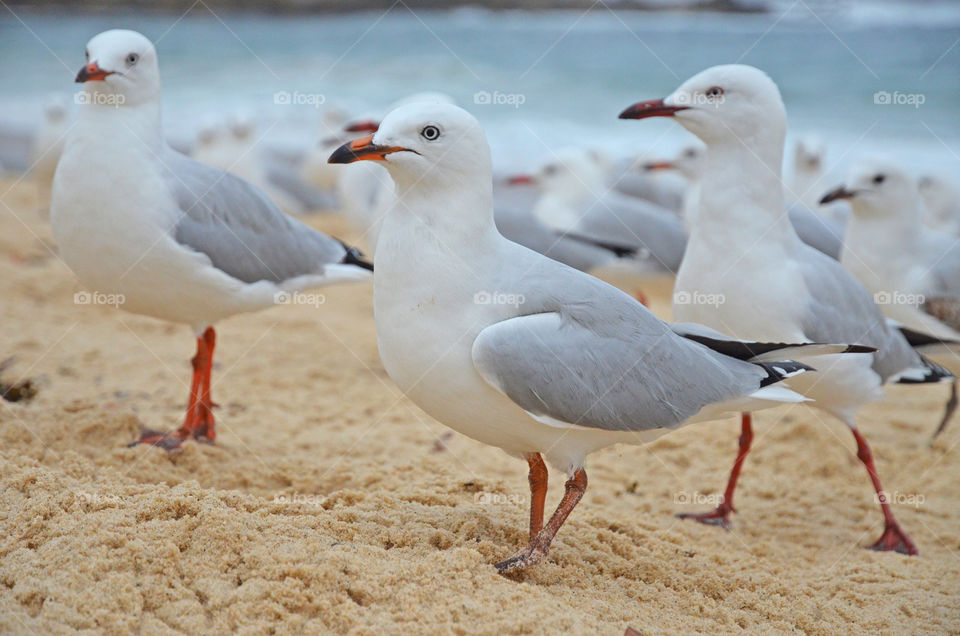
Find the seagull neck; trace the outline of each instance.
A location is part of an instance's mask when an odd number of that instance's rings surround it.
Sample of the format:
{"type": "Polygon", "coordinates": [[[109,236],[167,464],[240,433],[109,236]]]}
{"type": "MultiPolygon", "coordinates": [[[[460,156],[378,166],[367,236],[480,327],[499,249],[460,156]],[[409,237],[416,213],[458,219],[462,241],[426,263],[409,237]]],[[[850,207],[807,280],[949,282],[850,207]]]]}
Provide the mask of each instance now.
{"type": "Polygon", "coordinates": [[[699,190],[699,208],[693,233],[715,234],[729,238],[732,234],[749,243],[755,242],[761,235],[766,240],[799,241],[786,213],[781,175],[783,143],[770,143],[769,139],[762,143],[752,143],[734,139],[708,145],[699,190]]]}
{"type": "Polygon", "coordinates": [[[890,250],[895,253],[920,249],[924,230],[918,206],[904,203],[902,210],[911,210],[907,212],[901,212],[894,214],[872,211],[865,214],[851,214],[845,240],[861,250],[890,250]]]}
{"type": "Polygon", "coordinates": [[[84,104],[79,110],[77,121],[78,126],[89,128],[110,128],[112,137],[118,134],[132,136],[141,142],[155,148],[162,147],[163,139],[160,102],[156,101],[149,101],[134,105],[115,106],[93,103],[84,104]]]}
{"type": "Polygon", "coordinates": [[[472,241],[495,231],[492,200],[492,178],[483,182],[465,183],[461,180],[437,180],[428,183],[422,182],[406,185],[401,181],[397,182],[397,200],[389,214],[403,221],[415,221],[428,227],[439,236],[462,236],[472,241]]]}

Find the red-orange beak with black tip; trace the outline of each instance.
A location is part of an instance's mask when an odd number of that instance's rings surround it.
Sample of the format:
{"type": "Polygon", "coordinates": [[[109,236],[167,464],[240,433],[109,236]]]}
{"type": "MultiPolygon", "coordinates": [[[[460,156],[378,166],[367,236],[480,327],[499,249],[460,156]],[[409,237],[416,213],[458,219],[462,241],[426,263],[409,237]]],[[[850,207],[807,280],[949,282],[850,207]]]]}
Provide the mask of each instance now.
{"type": "Polygon", "coordinates": [[[103,70],[98,66],[97,62],[92,62],[81,68],[75,79],[75,83],[84,83],[90,81],[104,81],[107,76],[113,74],[113,72],[103,70]]]}
{"type": "Polygon", "coordinates": [[[690,108],[686,106],[672,106],[666,105],[662,99],[658,99],[635,103],[620,113],[619,119],[640,119],[652,117],[671,117],[678,112],[690,108]]]}
{"type": "Polygon", "coordinates": [[[379,127],[379,122],[371,119],[369,120],[361,120],[350,123],[344,127],[344,132],[365,132],[374,133],[378,131],[379,127]]]}
{"type": "Polygon", "coordinates": [[[342,145],[329,156],[328,163],[335,164],[344,164],[362,160],[379,161],[386,160],[387,155],[396,152],[417,152],[407,148],[396,146],[386,146],[373,143],[373,135],[361,138],[357,139],[342,145]]]}

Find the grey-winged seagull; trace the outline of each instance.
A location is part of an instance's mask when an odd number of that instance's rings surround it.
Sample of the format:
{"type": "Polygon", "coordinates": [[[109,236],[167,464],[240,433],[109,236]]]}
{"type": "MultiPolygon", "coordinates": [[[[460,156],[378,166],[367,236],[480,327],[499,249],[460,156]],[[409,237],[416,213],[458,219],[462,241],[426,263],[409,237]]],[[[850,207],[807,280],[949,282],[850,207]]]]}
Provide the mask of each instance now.
{"type": "Polygon", "coordinates": [[[388,170],[397,187],[396,201],[384,220],[375,257],[374,306],[379,350],[385,369],[405,394],[429,414],[459,432],[528,461],[531,492],[530,539],[526,549],[495,565],[501,572],[532,565],[546,554],[553,538],[586,489],[585,455],[616,442],[645,443],[689,421],[710,419],[733,412],[798,401],[799,397],[776,383],[808,368],[788,360],[802,351],[825,353],[848,350],[845,345],[802,347],[739,342],[699,326],[674,326],[661,321],[632,298],[606,283],[503,238],[494,225],[491,158],[484,132],[474,117],[454,105],[420,103],[398,108],[385,118],[376,134],[347,143],[330,156],[331,163],[376,160],[388,170]],[[543,459],[569,475],[562,501],[548,522],[542,521],[548,473],[543,459]]]}
{"type": "MultiPolygon", "coordinates": [[[[917,554],[916,546],[896,520],[882,489],[869,445],[855,424],[855,414],[862,405],[882,399],[883,382],[937,382],[953,379],[949,372],[919,355],[900,332],[890,328],[869,292],[837,262],[802,242],[786,214],[781,173],[787,118],[777,85],[763,72],[745,65],[714,66],[690,78],[667,98],[636,103],[621,113],[623,119],[671,116],[707,145],[705,168],[701,183],[699,209],[676,284],[673,310],[675,318],[704,324],[731,336],[777,341],[856,341],[879,349],[876,354],[846,356],[817,365],[820,373],[788,383],[793,389],[814,400],[811,404],[846,422],[856,440],[858,458],[862,461],[876,490],[884,518],[884,531],[871,548],[917,554]],[[703,297],[724,299],[720,303],[676,302],[703,297]]],[[[752,439],[752,422],[747,412],[743,414],[740,447],[722,502],[714,511],[688,516],[704,522],[728,526],[738,476],[752,439]]]]}
{"type": "Polygon", "coordinates": [[[185,421],[176,432],[144,431],[139,441],[175,450],[188,438],[215,440],[210,381],[215,335],[213,324],[233,314],[261,309],[285,300],[287,294],[318,285],[368,279],[372,268],[356,250],[285,215],[257,189],[238,177],[187,158],[166,145],[161,127],[160,83],[156,50],[148,39],[135,31],[110,30],[93,37],[86,47],[86,63],[77,75],[85,96],[65,145],[54,182],[51,216],[53,231],[63,259],[88,289],[121,299],[125,310],[191,326],[197,337],[197,353],[193,360],[193,379],[185,421]]]}
{"type": "MultiPolygon", "coordinates": [[[[930,335],[933,340],[922,344],[924,353],[955,374],[960,373],[960,244],[954,236],[926,227],[923,222],[923,207],[914,178],[898,163],[882,158],[871,158],[854,163],[844,184],[823,196],[823,202],[846,200],[850,202],[853,213],[848,225],[841,263],[869,289],[886,315],[913,332],[930,335]]],[[[934,433],[934,438],[943,431],[957,407],[957,380],[953,381],[944,415],[934,433]]]]}

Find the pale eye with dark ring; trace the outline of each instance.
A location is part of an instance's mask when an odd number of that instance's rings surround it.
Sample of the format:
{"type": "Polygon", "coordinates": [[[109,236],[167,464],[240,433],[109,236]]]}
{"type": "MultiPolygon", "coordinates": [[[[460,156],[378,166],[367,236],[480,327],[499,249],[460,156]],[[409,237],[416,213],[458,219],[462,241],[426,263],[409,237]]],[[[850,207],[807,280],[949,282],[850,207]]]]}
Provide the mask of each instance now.
{"type": "Polygon", "coordinates": [[[135,53],[130,53],[126,58],[126,62],[127,66],[133,66],[139,60],[139,56],[135,53]]]}
{"type": "Polygon", "coordinates": [[[423,128],[420,132],[421,136],[428,141],[433,141],[437,139],[441,134],[440,130],[436,126],[428,125],[423,128]]]}

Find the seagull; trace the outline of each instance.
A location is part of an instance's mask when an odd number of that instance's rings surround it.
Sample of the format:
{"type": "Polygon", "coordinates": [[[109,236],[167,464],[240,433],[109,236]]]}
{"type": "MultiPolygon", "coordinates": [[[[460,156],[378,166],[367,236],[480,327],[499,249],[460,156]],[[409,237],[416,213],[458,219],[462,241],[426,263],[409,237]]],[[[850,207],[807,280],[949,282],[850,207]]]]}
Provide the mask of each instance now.
{"type": "MultiPolygon", "coordinates": [[[[820,372],[809,382],[800,376],[788,386],[813,400],[812,405],[844,421],[857,442],[857,452],[877,492],[884,519],[884,532],[871,548],[918,554],[914,543],[898,524],[883,492],[868,443],[855,424],[855,414],[862,405],[882,399],[883,382],[936,382],[952,379],[949,372],[919,355],[900,332],[890,327],[868,291],[836,261],[800,241],[785,212],[781,171],[787,115],[777,86],[763,71],[745,65],[714,66],[689,79],[667,98],[636,103],[621,113],[620,118],[672,117],[707,145],[706,166],[701,182],[699,211],[676,282],[673,308],[675,319],[702,323],[730,336],[789,342],[820,341],[853,341],[879,349],[875,354],[846,356],[817,365],[820,372]],[[704,296],[724,299],[713,303],[694,302],[704,296]],[[677,303],[678,298],[695,300],[677,303]]],[[[746,409],[742,417],[740,447],[722,502],[714,511],[690,516],[699,521],[728,527],[737,479],[752,440],[752,421],[746,409]]]]}
{"type": "MultiPolygon", "coordinates": [[[[822,201],[848,200],[854,212],[849,224],[841,262],[872,293],[885,315],[912,331],[930,335],[935,340],[924,347],[924,353],[955,374],[960,373],[960,358],[957,354],[960,343],[960,244],[953,236],[928,228],[922,223],[923,207],[914,178],[897,163],[881,158],[858,161],[852,168],[845,184],[824,195],[822,201]]],[[[957,406],[957,381],[953,380],[945,413],[933,436],[942,433],[957,406]]]]}
{"type": "Polygon", "coordinates": [[[918,188],[927,212],[923,220],[931,228],[951,235],[960,238],[960,185],[946,176],[931,174],[921,176],[918,182],[918,188]]]}
{"type": "MultiPolygon", "coordinates": [[[[778,381],[810,369],[789,360],[807,347],[741,342],[699,326],[666,324],[617,288],[503,238],[494,225],[491,157],[485,134],[475,118],[455,105],[419,103],[398,108],[387,115],[377,133],[345,144],[330,156],[332,164],[374,160],[390,171],[397,195],[384,220],[375,257],[374,306],[379,351],[386,371],[405,394],[431,416],[461,433],[527,461],[531,491],[530,537],[527,547],[495,566],[501,573],[533,565],[546,555],[554,536],[583,495],[588,481],[583,462],[587,454],[616,442],[643,444],[689,421],[707,420],[749,408],[760,408],[801,400],[798,395],[777,385],[778,381]],[[544,461],[568,475],[562,502],[547,523],[542,522],[548,470],[544,461]]],[[[847,351],[846,345],[811,345],[812,354],[847,351]]]]}
{"type": "Polygon", "coordinates": [[[578,148],[569,148],[558,151],[531,176],[531,180],[538,186],[542,193],[532,212],[540,221],[561,233],[576,235],[597,242],[630,246],[637,252],[631,267],[647,274],[673,274],[679,269],[686,243],[686,233],[682,221],[675,213],[644,200],[609,190],[602,172],[586,151],[578,148]]]}
{"type": "Polygon", "coordinates": [[[67,133],[70,127],[70,107],[65,96],[61,94],[51,94],[45,101],[43,107],[43,119],[36,132],[31,149],[30,164],[30,174],[37,190],[39,207],[44,211],[49,207],[53,179],[67,133]]]}
{"type": "Polygon", "coordinates": [[[66,143],[54,181],[51,222],[61,256],[85,287],[120,299],[125,310],[193,327],[197,346],[189,404],[183,425],[174,432],[144,431],[137,443],[153,444],[175,452],[187,438],[215,441],[210,382],[215,336],[214,323],[233,314],[261,309],[287,300],[289,295],[313,286],[370,279],[372,266],[353,248],[287,217],[257,189],[239,178],[181,155],[165,143],[161,125],[161,98],[157,54],[149,39],[130,30],[109,30],[93,37],[86,47],[86,63],[75,77],[85,95],[66,143]]]}
{"type": "Polygon", "coordinates": [[[664,173],[652,173],[645,168],[649,161],[645,154],[616,163],[609,179],[616,191],[625,195],[646,200],[668,210],[677,212],[681,210],[686,190],[683,180],[666,178],[664,173]]]}

